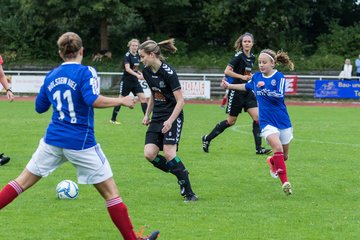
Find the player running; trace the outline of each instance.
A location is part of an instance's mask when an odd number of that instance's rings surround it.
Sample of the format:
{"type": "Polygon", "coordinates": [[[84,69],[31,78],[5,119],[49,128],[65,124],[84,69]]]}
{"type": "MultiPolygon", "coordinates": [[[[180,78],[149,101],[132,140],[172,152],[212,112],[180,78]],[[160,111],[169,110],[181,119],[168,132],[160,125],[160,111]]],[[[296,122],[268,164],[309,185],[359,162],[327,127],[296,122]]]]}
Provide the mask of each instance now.
{"type": "MultiPolygon", "coordinates": [[[[272,151],[270,149],[266,149],[261,146],[262,142],[258,120],[258,110],[256,98],[251,91],[246,91],[230,90],[228,94],[228,104],[226,110],[228,116],[226,120],[219,122],[209,134],[202,136],[203,151],[208,153],[209,151],[210,142],[225,130],[236,123],[238,116],[242,111],[242,109],[249,114],[253,121],[253,132],[256,154],[268,154],[272,151]]],[[[235,43],[235,48],[237,52],[234,57],[229,63],[224,72],[226,76],[233,78],[233,84],[238,84],[245,83],[251,79],[251,73],[253,65],[255,61],[255,57],[251,51],[254,43],[254,39],[252,33],[245,33],[239,37],[235,43]]]]}
{"type": "Polygon", "coordinates": [[[157,43],[151,40],[146,41],[139,46],[139,54],[143,63],[146,66],[143,71],[143,75],[148,84],[152,94],[149,101],[147,110],[143,120],[143,125],[149,125],[146,135],[144,151],[145,158],[151,162],[154,166],[165,172],[169,172],[176,176],[180,187],[180,192],[186,202],[199,200],[192,189],[189,178],[189,173],[180,159],[177,155],[177,151],[179,143],[184,120],[183,107],[185,103],[183,97],[179,80],[175,70],[171,66],[164,62],[164,58],[161,54],[161,48],[175,53],[177,49],[174,45],[174,40],[171,39],[157,43]],[[163,150],[164,156],[158,153],[163,150]]]}
{"type": "MultiPolygon", "coordinates": [[[[128,43],[129,51],[125,54],[124,59],[124,70],[122,79],[120,85],[120,96],[128,96],[132,92],[134,96],[138,96],[144,115],[147,107],[147,100],[144,93],[143,89],[139,82],[139,81],[144,79],[140,70],[140,58],[137,52],[139,44],[139,40],[135,39],[131,39],[128,43]]],[[[116,120],[121,106],[116,106],[113,110],[111,119],[109,123],[116,124],[121,124],[116,120]]]]}
{"type": "Polygon", "coordinates": [[[112,98],[99,95],[99,84],[96,70],[89,66],[81,65],[84,50],[81,39],[76,33],[68,32],[61,35],[57,42],[60,56],[64,61],[61,65],[48,73],[36,99],[35,107],[38,113],[45,113],[52,106],[53,114],[45,135],[41,140],[37,149],[21,174],[14,180],[8,183],[0,192],[0,209],[6,206],[23,192],[55,170],[68,160],[77,168],[78,184],[93,184],[105,201],[108,212],[113,222],[125,240],[147,239],[152,240],[157,238],[159,232],[155,231],[149,237],[137,237],[128,214],[127,208],[119,194],[110,165],[100,146],[95,140],[94,131],[94,108],[103,108],[121,105],[133,108],[135,103],[132,97],[112,98]]]}
{"type": "Polygon", "coordinates": [[[293,137],[293,130],[289,115],[284,101],[285,97],[285,78],[283,74],[275,69],[274,68],[276,64],[281,63],[288,66],[292,71],[294,67],[293,63],[285,52],[280,51],[276,53],[273,50],[267,49],[261,51],[258,59],[260,72],[255,73],[252,77],[250,81],[245,84],[230,84],[225,81],[221,82],[226,89],[234,89],[244,91],[252,90],[255,94],[259,104],[259,118],[261,133],[271,147],[274,154],[273,156],[266,158],[270,167],[270,175],[275,178],[279,177],[282,184],[282,189],[286,195],[292,195],[292,189],[287,177],[287,173],[285,161],[288,159],[289,145],[293,137]]]}

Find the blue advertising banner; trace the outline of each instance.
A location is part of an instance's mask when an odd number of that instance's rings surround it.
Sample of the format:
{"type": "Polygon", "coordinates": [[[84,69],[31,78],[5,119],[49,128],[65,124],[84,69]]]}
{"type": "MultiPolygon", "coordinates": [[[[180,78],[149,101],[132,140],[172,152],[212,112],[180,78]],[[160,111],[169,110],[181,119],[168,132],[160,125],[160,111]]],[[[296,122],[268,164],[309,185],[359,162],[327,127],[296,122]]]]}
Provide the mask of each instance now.
{"type": "Polygon", "coordinates": [[[360,98],[360,82],[356,80],[316,80],[315,83],[315,97],[318,98],[360,98]]]}

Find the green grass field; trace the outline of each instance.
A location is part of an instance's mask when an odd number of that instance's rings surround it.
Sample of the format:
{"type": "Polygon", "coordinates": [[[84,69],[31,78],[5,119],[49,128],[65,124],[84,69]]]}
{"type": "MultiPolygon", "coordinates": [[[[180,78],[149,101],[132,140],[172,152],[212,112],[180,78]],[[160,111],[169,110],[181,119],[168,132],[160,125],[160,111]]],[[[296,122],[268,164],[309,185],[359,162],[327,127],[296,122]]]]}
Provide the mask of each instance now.
{"type": "MultiPolygon", "coordinates": [[[[200,200],[195,203],[183,203],[175,177],[157,170],[143,158],[143,150],[145,127],[141,125],[142,113],[139,105],[133,110],[122,108],[120,114],[121,125],[108,124],[112,109],[95,110],[97,139],[110,162],[123,199],[128,207],[135,229],[145,226],[146,233],[159,228],[162,240],[231,239],[357,239],[360,235],[360,192],[359,129],[360,119],[359,108],[344,108],[292,106],[288,108],[293,124],[295,138],[290,145],[290,157],[287,163],[289,179],[293,186],[294,195],[286,197],[282,191],[279,180],[271,179],[264,156],[255,155],[251,130],[252,122],[247,114],[240,115],[237,124],[226,131],[212,142],[209,155],[202,152],[200,136],[211,131],[215,124],[226,117],[223,110],[217,105],[186,104],[185,109],[185,122],[178,154],[189,170],[193,188],[200,200]]],[[[75,169],[69,164],[65,164],[50,176],[42,180],[1,211],[0,218],[0,239],[22,240],[27,239],[105,239],[122,239],[108,216],[104,201],[92,186],[79,185],[80,194],[78,199],[71,201],[55,199],[55,188],[57,183],[64,179],[76,180],[75,169]]],[[[0,183],[1,187],[18,175],[31,157],[44,133],[50,118],[50,113],[39,115],[34,110],[34,103],[30,101],[16,101],[12,103],[0,101],[1,151],[12,157],[10,164],[0,166],[0,183]]]]}

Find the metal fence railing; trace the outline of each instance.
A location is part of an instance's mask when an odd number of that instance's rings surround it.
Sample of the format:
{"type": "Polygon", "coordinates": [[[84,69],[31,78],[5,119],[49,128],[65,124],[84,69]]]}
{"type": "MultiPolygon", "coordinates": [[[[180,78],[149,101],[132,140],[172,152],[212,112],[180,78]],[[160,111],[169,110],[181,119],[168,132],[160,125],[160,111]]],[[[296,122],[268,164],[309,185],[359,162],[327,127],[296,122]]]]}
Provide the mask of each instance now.
{"type": "MultiPolygon", "coordinates": [[[[220,88],[220,82],[224,74],[222,73],[178,73],[179,79],[182,80],[206,80],[211,82],[211,98],[217,98],[222,97],[224,93],[224,89],[220,88]]],[[[332,79],[339,79],[339,76],[315,75],[295,75],[298,77],[297,86],[297,92],[294,96],[301,97],[314,97],[314,86],[315,80],[332,79]]],[[[101,78],[101,84],[102,92],[110,94],[118,94],[119,88],[119,84],[121,80],[122,72],[98,72],[98,74],[101,78]]],[[[5,74],[12,75],[46,75],[49,71],[28,71],[24,70],[22,71],[16,70],[18,71],[5,71],[5,74]]],[[[358,80],[358,77],[352,77],[353,80],[358,80]]]]}

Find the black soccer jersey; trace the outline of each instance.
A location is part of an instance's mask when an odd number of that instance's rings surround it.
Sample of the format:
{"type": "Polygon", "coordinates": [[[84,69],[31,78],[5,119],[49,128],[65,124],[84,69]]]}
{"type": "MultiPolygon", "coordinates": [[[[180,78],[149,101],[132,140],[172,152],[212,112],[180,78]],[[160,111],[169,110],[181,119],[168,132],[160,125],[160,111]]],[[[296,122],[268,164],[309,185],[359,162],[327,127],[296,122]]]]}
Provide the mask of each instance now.
{"type": "Polygon", "coordinates": [[[129,73],[125,70],[125,64],[130,64],[130,68],[134,71],[136,72],[140,70],[139,68],[140,66],[140,56],[136,53],[134,56],[132,53],[128,52],[124,55],[123,65],[124,69],[123,80],[137,81],[139,79],[133,75],[129,73]]]}
{"type": "MultiPolygon", "coordinates": [[[[243,75],[249,75],[251,72],[255,61],[255,57],[251,52],[249,57],[245,56],[247,55],[241,51],[238,51],[232,59],[227,65],[232,67],[234,72],[243,75]]],[[[247,81],[238,78],[234,78],[234,84],[245,83],[247,83],[247,81]]]]}
{"type": "MultiPolygon", "coordinates": [[[[143,71],[143,75],[148,84],[151,91],[154,102],[152,117],[152,121],[165,121],[169,118],[173,111],[177,103],[173,92],[181,88],[181,86],[177,75],[174,69],[166,63],[162,62],[161,66],[155,74],[151,69],[151,67],[145,67],[143,71]]],[[[184,113],[181,111],[180,116],[184,113]]]]}

